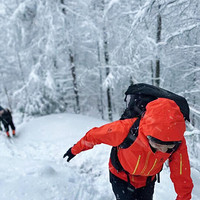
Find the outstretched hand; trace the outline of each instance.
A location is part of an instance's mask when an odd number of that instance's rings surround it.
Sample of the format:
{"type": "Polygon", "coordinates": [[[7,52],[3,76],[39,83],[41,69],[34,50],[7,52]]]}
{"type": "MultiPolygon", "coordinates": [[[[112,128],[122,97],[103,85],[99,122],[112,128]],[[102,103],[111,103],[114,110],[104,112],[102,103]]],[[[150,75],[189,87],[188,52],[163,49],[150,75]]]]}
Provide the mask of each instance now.
{"type": "Polygon", "coordinates": [[[73,155],[71,151],[72,147],[69,149],[68,150],[63,156],[64,159],[67,155],[68,157],[67,162],[68,162],[74,157],[75,157],[74,153],[73,155]]]}

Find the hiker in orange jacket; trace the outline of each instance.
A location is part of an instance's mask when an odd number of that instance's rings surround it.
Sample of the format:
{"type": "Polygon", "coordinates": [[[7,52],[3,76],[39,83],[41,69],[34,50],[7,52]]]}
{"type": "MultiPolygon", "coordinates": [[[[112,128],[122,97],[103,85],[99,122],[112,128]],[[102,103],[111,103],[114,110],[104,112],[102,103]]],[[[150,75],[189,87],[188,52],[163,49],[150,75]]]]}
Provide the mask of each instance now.
{"type": "Polygon", "coordinates": [[[190,176],[190,167],[186,143],[184,136],[184,133],[186,129],[184,118],[179,108],[175,102],[171,100],[163,98],[159,98],[147,104],[146,111],[139,124],[138,135],[136,139],[130,147],[124,149],[119,147],[119,146],[127,136],[131,127],[137,118],[128,119],[116,121],[105,125],[98,128],[94,128],[87,132],[85,136],[65,153],[63,157],[68,157],[67,161],[69,162],[74,156],[85,150],[91,149],[94,145],[104,143],[117,148],[117,154],[118,164],[122,166],[123,170],[116,170],[116,164],[112,160],[112,155],[109,162],[110,180],[112,188],[117,200],[153,200],[154,187],[156,176],[162,169],[164,162],[168,159],[171,173],[170,177],[174,185],[177,196],[176,200],[190,200],[193,186],[192,180],[190,176]]]}

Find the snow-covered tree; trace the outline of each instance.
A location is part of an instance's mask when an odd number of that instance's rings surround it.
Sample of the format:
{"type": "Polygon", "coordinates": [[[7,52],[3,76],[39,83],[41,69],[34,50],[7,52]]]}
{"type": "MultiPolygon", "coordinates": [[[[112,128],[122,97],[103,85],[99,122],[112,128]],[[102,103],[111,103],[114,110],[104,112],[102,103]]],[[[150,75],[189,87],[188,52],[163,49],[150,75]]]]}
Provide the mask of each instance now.
{"type": "Polygon", "coordinates": [[[144,82],[159,85],[186,97],[190,105],[191,111],[191,121],[194,127],[200,127],[199,100],[199,55],[200,49],[199,42],[199,1],[174,0],[170,1],[162,0],[120,0],[88,0],[84,1],[48,0],[9,0],[1,3],[0,18],[1,35],[0,46],[0,71],[1,77],[0,84],[1,103],[25,114],[44,114],[56,112],[79,112],[108,119],[118,118],[123,111],[125,106],[123,102],[124,93],[130,83],[144,82]]]}

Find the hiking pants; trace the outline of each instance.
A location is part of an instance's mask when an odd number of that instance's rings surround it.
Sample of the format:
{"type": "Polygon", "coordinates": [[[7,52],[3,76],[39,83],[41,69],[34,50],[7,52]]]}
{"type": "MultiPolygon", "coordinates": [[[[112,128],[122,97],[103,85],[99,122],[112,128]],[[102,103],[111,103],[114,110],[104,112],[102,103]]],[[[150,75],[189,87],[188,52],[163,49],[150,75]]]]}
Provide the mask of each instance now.
{"type": "Polygon", "coordinates": [[[112,185],[112,188],[116,198],[116,200],[153,200],[153,196],[154,190],[155,181],[153,181],[149,183],[144,187],[140,188],[137,188],[137,189],[129,183],[117,177],[110,172],[110,181],[112,185]]]}
{"type": "Polygon", "coordinates": [[[12,120],[7,120],[7,121],[3,119],[2,122],[7,133],[9,130],[9,126],[11,126],[11,129],[14,130],[15,130],[15,128],[14,124],[12,120]]]}

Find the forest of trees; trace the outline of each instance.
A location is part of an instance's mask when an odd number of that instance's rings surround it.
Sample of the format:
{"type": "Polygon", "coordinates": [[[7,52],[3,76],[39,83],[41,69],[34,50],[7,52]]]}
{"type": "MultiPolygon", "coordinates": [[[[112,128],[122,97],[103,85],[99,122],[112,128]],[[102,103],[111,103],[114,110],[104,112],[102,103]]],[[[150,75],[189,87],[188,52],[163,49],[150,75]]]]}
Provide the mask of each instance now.
{"type": "Polygon", "coordinates": [[[125,107],[123,100],[125,91],[131,83],[143,82],[159,86],[183,96],[188,100],[191,112],[191,123],[193,127],[200,128],[200,19],[199,15],[200,7],[200,0],[76,0],[0,0],[0,7],[0,77],[0,101],[1,105],[11,108],[15,112],[20,112],[23,116],[34,115],[42,115],[62,112],[81,113],[112,121],[119,118],[125,107]]]}

